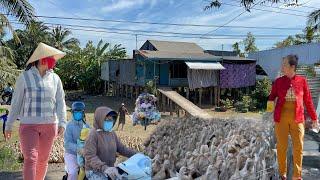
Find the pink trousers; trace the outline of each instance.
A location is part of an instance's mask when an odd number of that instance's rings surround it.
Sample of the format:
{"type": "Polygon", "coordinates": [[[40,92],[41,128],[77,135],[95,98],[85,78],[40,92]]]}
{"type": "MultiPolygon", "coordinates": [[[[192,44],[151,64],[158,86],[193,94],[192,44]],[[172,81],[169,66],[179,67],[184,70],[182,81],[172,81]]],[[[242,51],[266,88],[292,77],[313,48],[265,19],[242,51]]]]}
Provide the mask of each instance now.
{"type": "Polygon", "coordinates": [[[20,141],[21,150],[23,154],[24,159],[23,168],[23,180],[44,180],[48,166],[48,161],[54,140],[57,135],[58,129],[57,124],[21,124],[19,129],[20,141]]]}

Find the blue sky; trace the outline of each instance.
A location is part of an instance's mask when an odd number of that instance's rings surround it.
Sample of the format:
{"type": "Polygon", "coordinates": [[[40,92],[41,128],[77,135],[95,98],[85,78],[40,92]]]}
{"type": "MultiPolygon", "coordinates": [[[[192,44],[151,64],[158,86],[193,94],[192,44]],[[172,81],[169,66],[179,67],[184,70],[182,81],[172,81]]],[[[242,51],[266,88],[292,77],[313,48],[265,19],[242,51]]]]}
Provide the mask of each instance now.
{"type": "MultiPolygon", "coordinates": [[[[36,14],[42,16],[54,16],[90,18],[137,21],[175,23],[222,25],[239,14],[244,10],[243,7],[239,7],[224,5],[219,9],[215,9],[204,11],[203,8],[208,2],[208,0],[41,0],[29,0],[36,10],[36,14]]],[[[281,30],[259,29],[244,29],[222,28],[210,34],[212,35],[245,35],[249,30],[255,35],[287,35],[300,33],[306,24],[306,15],[313,9],[304,7],[288,8],[303,12],[286,11],[267,7],[262,7],[257,5],[256,8],[266,9],[302,15],[296,16],[254,10],[250,13],[246,12],[229,24],[237,26],[257,26],[302,28],[299,30],[281,30]]],[[[164,31],[184,33],[190,33],[205,34],[215,29],[215,27],[184,27],[157,25],[105,22],[66,20],[38,18],[40,20],[49,23],[55,23],[112,28],[155,31],[164,31]]],[[[113,34],[106,32],[90,32],[86,31],[72,30],[74,37],[79,38],[83,47],[88,40],[93,40],[95,43],[102,39],[113,44],[121,44],[127,48],[128,55],[131,56],[132,52],[136,45],[134,35],[129,35],[113,34]]],[[[145,40],[150,39],[180,41],[185,41],[198,43],[203,49],[221,49],[223,44],[224,50],[231,50],[231,44],[244,38],[236,37],[233,39],[203,39],[197,38],[193,39],[189,39],[178,37],[158,37],[138,36],[138,48],[142,45],[145,40]]],[[[283,38],[279,38],[265,39],[257,38],[257,44],[259,49],[267,49],[272,47],[275,42],[283,38]]],[[[316,0],[302,0],[301,3],[311,7],[320,7],[316,0]]],[[[220,0],[232,4],[239,4],[239,0],[220,0]]],[[[279,4],[274,7],[285,7],[279,4]]]]}

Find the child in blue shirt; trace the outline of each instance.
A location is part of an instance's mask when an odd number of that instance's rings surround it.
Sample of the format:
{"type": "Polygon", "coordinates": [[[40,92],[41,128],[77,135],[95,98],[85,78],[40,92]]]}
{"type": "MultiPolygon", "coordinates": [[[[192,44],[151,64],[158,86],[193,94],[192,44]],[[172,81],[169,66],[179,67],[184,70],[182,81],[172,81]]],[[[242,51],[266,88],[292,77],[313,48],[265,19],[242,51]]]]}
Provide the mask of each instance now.
{"type": "Polygon", "coordinates": [[[81,130],[88,125],[86,125],[85,116],[85,105],[82,101],[77,101],[72,104],[72,120],[67,123],[66,130],[64,134],[64,144],[65,152],[64,156],[65,164],[67,171],[68,180],[77,180],[78,176],[79,166],[77,162],[77,154],[80,153],[80,149],[77,144],[77,140],[79,139],[81,130]]]}
{"type": "Polygon", "coordinates": [[[1,118],[3,121],[3,135],[5,139],[6,142],[5,129],[6,123],[8,116],[9,112],[7,109],[4,115],[0,116],[0,120],[1,118]]]}

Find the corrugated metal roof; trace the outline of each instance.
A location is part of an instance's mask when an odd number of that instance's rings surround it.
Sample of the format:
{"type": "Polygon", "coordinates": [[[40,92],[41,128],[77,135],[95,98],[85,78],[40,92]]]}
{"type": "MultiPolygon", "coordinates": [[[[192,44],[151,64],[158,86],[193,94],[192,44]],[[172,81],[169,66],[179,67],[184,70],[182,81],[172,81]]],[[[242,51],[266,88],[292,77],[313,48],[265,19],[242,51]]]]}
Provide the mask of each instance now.
{"type": "Polygon", "coordinates": [[[242,57],[234,56],[218,56],[220,57],[224,60],[237,61],[257,61],[254,59],[246,58],[242,57]]]}
{"type": "Polygon", "coordinates": [[[158,51],[162,51],[177,52],[199,52],[199,53],[204,51],[200,46],[195,43],[187,42],[183,42],[167,41],[149,40],[148,40],[158,51]]]}
{"type": "Polygon", "coordinates": [[[177,52],[159,51],[150,51],[140,50],[139,53],[143,56],[150,59],[160,59],[183,60],[204,60],[213,61],[217,61],[221,60],[221,59],[217,57],[210,54],[201,52],[202,53],[186,52],[177,52]]]}
{"type": "Polygon", "coordinates": [[[209,53],[216,56],[237,56],[237,52],[233,51],[228,51],[214,50],[205,50],[206,53],[209,53]]]}
{"type": "Polygon", "coordinates": [[[137,51],[143,56],[150,59],[163,59],[182,60],[206,60],[217,61],[221,60],[220,58],[207,53],[202,52],[198,53],[192,52],[178,52],[160,51],[154,51],[142,50],[137,51]]]}
{"type": "Polygon", "coordinates": [[[206,62],[208,63],[204,62],[185,62],[190,69],[194,69],[209,70],[221,70],[226,69],[218,62],[206,62]]]}

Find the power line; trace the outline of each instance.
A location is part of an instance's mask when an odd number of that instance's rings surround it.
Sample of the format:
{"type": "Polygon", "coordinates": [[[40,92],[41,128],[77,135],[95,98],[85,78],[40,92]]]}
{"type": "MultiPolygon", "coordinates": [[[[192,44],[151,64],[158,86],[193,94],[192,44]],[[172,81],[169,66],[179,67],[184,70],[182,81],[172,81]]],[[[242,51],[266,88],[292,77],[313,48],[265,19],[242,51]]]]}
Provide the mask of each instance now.
{"type": "MultiPolygon", "coordinates": [[[[92,29],[74,28],[70,28],[68,29],[79,31],[96,32],[106,33],[115,34],[129,35],[133,36],[137,35],[146,37],[150,36],[151,37],[171,37],[176,38],[193,39],[199,39],[199,37],[183,36],[165,35],[158,34],[160,35],[152,34],[140,34],[126,33],[113,31],[109,31],[97,30],[92,29]]],[[[217,39],[241,39],[244,37],[231,37],[225,36],[227,37],[204,37],[204,39],[212,40],[214,39],[218,40],[217,39]]],[[[283,38],[267,37],[258,37],[257,40],[261,39],[268,40],[282,39],[283,38]]]]}
{"type": "MultiPolygon", "coordinates": [[[[308,15],[296,14],[283,12],[271,10],[257,8],[252,6],[250,9],[262,11],[267,12],[269,12],[281,14],[290,15],[300,17],[308,17],[308,15]]],[[[228,3],[220,3],[228,6],[238,7],[242,7],[241,5],[237,5],[228,3]]],[[[286,8],[281,8],[284,9],[286,8]]]]}
{"type": "MultiPolygon", "coordinates": [[[[89,18],[69,17],[55,16],[51,16],[37,15],[36,17],[40,18],[49,19],[58,19],[82,21],[98,21],[103,22],[122,23],[141,24],[159,25],[172,26],[177,26],[196,27],[218,27],[222,25],[214,25],[196,24],[176,23],[170,23],[152,22],[136,21],[122,20],[102,19],[89,18]]],[[[223,26],[226,27],[230,28],[249,29],[264,29],[283,30],[300,30],[303,28],[289,27],[277,27],[259,26],[223,26]]],[[[8,14],[6,15],[10,15],[12,14],[8,14]]]]}
{"type": "Polygon", "coordinates": [[[307,2],[302,4],[292,3],[281,3],[284,5],[288,7],[294,7],[292,6],[298,7],[302,7],[311,9],[315,10],[320,8],[314,7],[303,5],[309,2],[307,2]]]}
{"type": "MultiPolygon", "coordinates": [[[[153,34],[151,33],[156,34],[175,35],[190,36],[190,37],[199,38],[196,36],[199,36],[203,34],[193,33],[181,33],[177,32],[159,31],[152,31],[140,30],[136,29],[134,30],[130,29],[112,28],[103,27],[91,26],[85,25],[87,26],[82,25],[70,24],[50,23],[45,22],[43,23],[47,25],[60,26],[58,25],[64,26],[70,28],[68,27],[74,28],[72,27],[81,28],[99,30],[109,30],[105,32],[108,32],[113,31],[126,33],[127,35],[129,31],[130,33],[128,34],[133,34],[142,35],[144,34],[141,33],[149,33],[144,35],[153,34]]],[[[255,35],[255,37],[267,38],[272,37],[286,37],[290,35],[288,34],[281,35],[261,34],[257,34],[259,35],[255,35]]],[[[222,36],[233,37],[245,37],[248,35],[244,34],[217,34],[213,36],[224,37],[222,36]]],[[[213,37],[211,36],[207,36],[208,38],[213,37]]],[[[18,24],[20,23],[16,22],[14,23],[18,24]]]]}
{"type": "MultiPolygon", "coordinates": [[[[207,35],[218,30],[223,27],[224,27],[232,22],[246,12],[246,10],[242,12],[241,13],[230,20],[226,23],[221,26],[220,26],[213,30],[208,32],[209,33],[206,33],[202,35],[201,36],[200,38],[203,38],[203,36],[207,35]]],[[[252,8],[258,4],[262,1],[264,0],[260,0],[258,3],[253,5],[252,8]]]]}
{"type": "MultiPolygon", "coordinates": [[[[272,5],[258,4],[258,6],[265,7],[273,8],[276,9],[288,11],[297,12],[305,13],[309,13],[311,12],[301,11],[303,10],[291,9],[285,8],[273,6],[272,5]]],[[[236,2],[241,3],[241,0],[239,1],[233,1],[236,2]]],[[[315,9],[318,9],[316,8],[312,7],[315,9]]],[[[226,3],[221,3],[224,4],[226,3]]],[[[300,7],[302,7],[301,5],[300,7]]]]}

